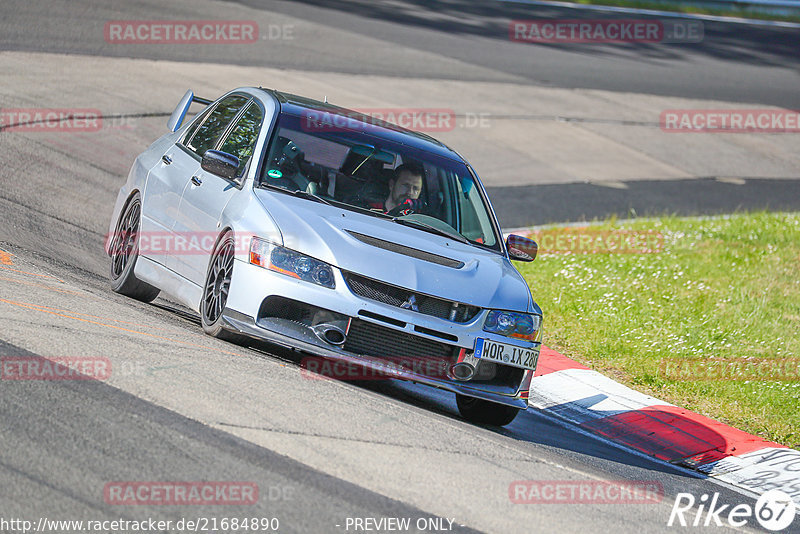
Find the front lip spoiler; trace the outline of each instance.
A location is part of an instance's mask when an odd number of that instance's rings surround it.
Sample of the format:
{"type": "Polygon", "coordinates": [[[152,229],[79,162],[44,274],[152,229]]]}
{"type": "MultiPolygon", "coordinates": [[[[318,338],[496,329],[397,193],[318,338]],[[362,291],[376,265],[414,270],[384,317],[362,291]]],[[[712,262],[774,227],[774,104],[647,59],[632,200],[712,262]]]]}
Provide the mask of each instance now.
{"type": "Polygon", "coordinates": [[[526,409],[528,405],[527,400],[521,398],[521,391],[511,394],[503,394],[468,386],[463,383],[453,383],[419,374],[400,368],[388,369],[386,364],[377,359],[322,345],[308,327],[289,321],[270,321],[269,328],[257,324],[253,318],[248,315],[226,308],[222,313],[224,325],[232,331],[255,339],[268,341],[287,348],[300,350],[318,356],[326,357],[359,365],[377,373],[390,374],[395,378],[415,382],[460,394],[520,409],[526,409]]]}

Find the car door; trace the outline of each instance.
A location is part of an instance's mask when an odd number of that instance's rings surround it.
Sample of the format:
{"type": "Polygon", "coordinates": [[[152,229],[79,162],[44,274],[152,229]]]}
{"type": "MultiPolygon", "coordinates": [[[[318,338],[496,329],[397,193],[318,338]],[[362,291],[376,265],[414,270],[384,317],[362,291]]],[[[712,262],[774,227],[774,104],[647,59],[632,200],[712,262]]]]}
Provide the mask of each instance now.
{"type": "MultiPolygon", "coordinates": [[[[175,228],[177,233],[192,237],[192,250],[185,253],[175,255],[176,270],[191,281],[201,286],[204,281],[209,259],[216,237],[220,230],[220,222],[222,211],[233,196],[240,191],[252,158],[257,138],[264,121],[264,110],[258,100],[251,100],[232,117],[214,143],[208,143],[203,146],[197,143],[194,148],[200,150],[216,149],[235,156],[239,159],[239,167],[236,176],[232,181],[216,175],[199,168],[184,188],[175,228]]],[[[219,113],[219,123],[224,121],[223,113],[219,113]]]]}
{"type": "Polygon", "coordinates": [[[141,223],[142,235],[143,248],[142,253],[150,259],[166,266],[170,264],[169,257],[173,251],[174,235],[174,228],[182,195],[189,177],[193,176],[200,167],[200,161],[192,154],[186,151],[184,145],[208,114],[200,114],[191,125],[182,139],[168,147],[154,167],[150,171],[142,201],[143,205],[143,214],[141,223]]]}

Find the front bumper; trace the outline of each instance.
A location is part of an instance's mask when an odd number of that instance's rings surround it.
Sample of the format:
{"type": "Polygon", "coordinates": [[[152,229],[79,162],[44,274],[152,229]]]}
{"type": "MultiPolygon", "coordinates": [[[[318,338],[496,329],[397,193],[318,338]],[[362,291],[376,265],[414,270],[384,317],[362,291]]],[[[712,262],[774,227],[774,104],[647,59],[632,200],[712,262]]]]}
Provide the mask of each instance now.
{"type": "MultiPolygon", "coordinates": [[[[391,335],[409,336],[429,343],[433,342],[453,348],[453,353],[470,356],[478,336],[507,343],[510,339],[483,332],[482,327],[485,316],[485,310],[467,323],[456,323],[358,296],[351,292],[340,271],[335,270],[336,286],[334,290],[301,281],[240,261],[236,261],[227,306],[223,313],[227,329],[260,340],[264,340],[311,354],[356,365],[388,378],[395,378],[416,382],[460,394],[523,409],[527,407],[528,391],[533,371],[520,369],[512,380],[498,383],[483,380],[463,381],[447,376],[425,374],[401,365],[394,365],[392,360],[378,356],[376,351],[369,355],[346,350],[347,345],[338,346],[322,341],[307,324],[285,318],[263,316],[262,305],[267,298],[277,296],[351,318],[376,329],[382,329],[391,335]]],[[[520,342],[520,346],[538,351],[541,344],[520,342]]],[[[509,368],[490,362],[478,364],[509,368]]]]}

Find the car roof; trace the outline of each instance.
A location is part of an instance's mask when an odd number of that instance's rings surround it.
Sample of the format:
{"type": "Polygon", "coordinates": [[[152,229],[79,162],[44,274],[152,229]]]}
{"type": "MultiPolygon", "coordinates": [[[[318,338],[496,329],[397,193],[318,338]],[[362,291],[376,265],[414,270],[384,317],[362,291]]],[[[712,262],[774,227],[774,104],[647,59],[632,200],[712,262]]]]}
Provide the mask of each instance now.
{"type": "Polygon", "coordinates": [[[406,129],[400,126],[374,118],[366,114],[313,99],[271,89],[259,88],[274,96],[280,103],[281,113],[302,117],[304,112],[311,110],[346,117],[348,121],[348,127],[356,131],[362,131],[366,134],[381,137],[394,142],[435,154],[442,157],[460,162],[467,163],[458,153],[436,139],[425,134],[406,129]]]}

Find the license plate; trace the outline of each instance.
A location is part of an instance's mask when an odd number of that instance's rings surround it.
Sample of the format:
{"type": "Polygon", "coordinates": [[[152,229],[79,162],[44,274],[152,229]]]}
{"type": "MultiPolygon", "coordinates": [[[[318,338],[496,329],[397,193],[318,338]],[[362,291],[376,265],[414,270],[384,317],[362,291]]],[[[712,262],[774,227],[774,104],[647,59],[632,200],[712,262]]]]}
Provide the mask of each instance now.
{"type": "Polygon", "coordinates": [[[502,364],[525,369],[535,370],[538,359],[539,351],[535,349],[520,348],[509,344],[495,342],[487,339],[479,338],[476,342],[474,356],[481,359],[496,362],[502,364]]]}

